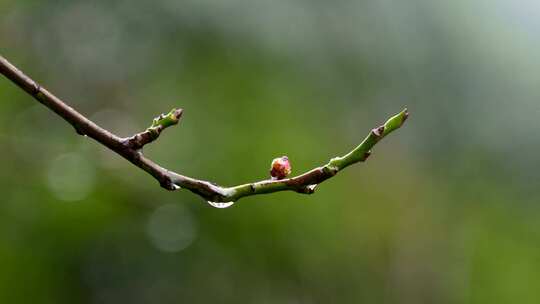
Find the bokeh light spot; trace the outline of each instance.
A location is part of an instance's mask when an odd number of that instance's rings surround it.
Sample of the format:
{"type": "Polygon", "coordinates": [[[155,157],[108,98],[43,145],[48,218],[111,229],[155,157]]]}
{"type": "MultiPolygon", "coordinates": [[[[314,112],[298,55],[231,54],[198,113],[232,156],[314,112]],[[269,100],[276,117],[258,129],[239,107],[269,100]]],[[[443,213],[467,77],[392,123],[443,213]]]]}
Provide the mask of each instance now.
{"type": "Polygon", "coordinates": [[[176,204],[167,204],[156,209],[149,219],[147,226],[147,235],[154,246],[158,249],[165,252],[178,252],[188,247],[196,237],[197,234],[195,222],[190,212],[183,206],[176,204]]]}
{"type": "Polygon", "coordinates": [[[75,153],[67,153],[56,158],[49,167],[47,177],[48,187],[57,198],[64,201],[78,201],[83,199],[88,196],[95,184],[95,169],[88,160],[79,154],[75,153]]]}

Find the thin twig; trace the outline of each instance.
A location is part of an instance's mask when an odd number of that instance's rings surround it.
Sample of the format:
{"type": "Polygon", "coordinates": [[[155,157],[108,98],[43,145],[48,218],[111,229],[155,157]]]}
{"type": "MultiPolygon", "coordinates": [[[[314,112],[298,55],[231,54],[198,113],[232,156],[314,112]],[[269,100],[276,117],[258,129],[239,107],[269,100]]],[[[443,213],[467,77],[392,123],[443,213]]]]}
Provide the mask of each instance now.
{"type": "Polygon", "coordinates": [[[87,136],[97,141],[123,157],[138,167],[146,171],[159,181],[160,185],[169,191],[185,188],[211,202],[233,202],[243,197],[260,194],[289,190],[300,193],[309,194],[313,193],[317,185],[334,176],[340,171],[355,163],[365,161],[369,156],[374,145],[393,131],[401,127],[409,115],[407,109],[390,118],[385,124],[371,130],[367,137],[354,149],[344,156],[333,158],[326,164],[294,177],[282,179],[271,179],[230,187],[222,187],[209,182],[185,176],[168,170],[158,165],[143,155],[142,150],[145,145],[156,140],[164,129],[177,124],[183,113],[182,109],[173,109],[167,114],[162,114],[154,119],[153,124],[144,131],[127,138],[122,138],[102,128],[71,107],[27,76],[4,58],[0,55],[0,73],[17,85],[41,103],[56,113],[73,126],[78,134],[87,136]]]}

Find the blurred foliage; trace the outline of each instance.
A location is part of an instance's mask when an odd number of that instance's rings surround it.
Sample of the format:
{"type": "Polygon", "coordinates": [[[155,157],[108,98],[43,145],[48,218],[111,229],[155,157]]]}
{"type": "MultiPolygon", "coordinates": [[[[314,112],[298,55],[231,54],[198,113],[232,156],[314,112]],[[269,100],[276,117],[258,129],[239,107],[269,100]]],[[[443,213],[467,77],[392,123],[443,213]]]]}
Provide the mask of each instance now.
{"type": "Polygon", "coordinates": [[[226,210],[213,209],[189,192],[164,192],[152,178],[92,141],[75,135],[75,130],[3,78],[0,82],[0,203],[0,303],[183,303],[538,303],[540,299],[540,230],[539,123],[540,6],[537,1],[399,1],[395,0],[367,1],[236,0],[76,1],[0,0],[0,52],[25,72],[103,126],[124,136],[144,129],[156,115],[177,106],[186,109],[182,121],[144,151],[162,165],[191,176],[231,185],[267,177],[270,160],[288,154],[296,174],[320,164],[356,145],[370,129],[407,105],[412,114],[406,126],[377,146],[369,162],[352,167],[320,187],[314,196],[283,193],[246,198],[226,210]]]}

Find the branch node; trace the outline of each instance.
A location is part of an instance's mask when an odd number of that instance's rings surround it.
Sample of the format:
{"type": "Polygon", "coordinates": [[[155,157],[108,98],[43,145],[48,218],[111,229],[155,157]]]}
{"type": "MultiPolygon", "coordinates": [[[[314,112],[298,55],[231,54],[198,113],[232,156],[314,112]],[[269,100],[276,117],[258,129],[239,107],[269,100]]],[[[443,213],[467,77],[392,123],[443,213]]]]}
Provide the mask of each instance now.
{"type": "Polygon", "coordinates": [[[38,83],[34,82],[33,85],[33,95],[37,95],[41,90],[41,87],[38,83]]]}
{"type": "Polygon", "coordinates": [[[160,181],[160,186],[170,191],[178,190],[180,187],[172,182],[169,178],[162,178],[160,181]]]}
{"type": "Polygon", "coordinates": [[[370,149],[369,151],[365,152],[360,160],[360,161],[364,162],[365,161],[369,158],[372,153],[370,149]]]}
{"type": "Polygon", "coordinates": [[[381,138],[383,136],[385,128],[384,124],[383,126],[380,126],[371,130],[372,134],[376,136],[377,138],[381,138]]]}
{"type": "Polygon", "coordinates": [[[86,135],[79,127],[75,126],[74,125],[75,132],[79,135],[85,136],[86,135]]]}
{"type": "Polygon", "coordinates": [[[342,159],[340,158],[333,158],[329,163],[322,168],[322,172],[331,176],[332,176],[336,175],[339,170],[338,162],[342,159]]]}
{"type": "Polygon", "coordinates": [[[306,194],[313,194],[315,191],[318,185],[319,184],[312,184],[310,185],[304,186],[297,189],[296,192],[306,194]]]}

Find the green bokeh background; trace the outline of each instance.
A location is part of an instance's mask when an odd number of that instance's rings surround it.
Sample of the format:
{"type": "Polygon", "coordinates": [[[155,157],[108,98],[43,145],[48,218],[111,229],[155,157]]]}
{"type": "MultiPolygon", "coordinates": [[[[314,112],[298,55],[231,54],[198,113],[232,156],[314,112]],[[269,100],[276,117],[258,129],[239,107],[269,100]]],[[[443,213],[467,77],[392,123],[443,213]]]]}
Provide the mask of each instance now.
{"type": "Polygon", "coordinates": [[[540,302],[540,135],[540,3],[531,0],[451,1],[410,0],[348,1],[255,0],[57,1],[0,0],[0,53],[81,112],[113,132],[125,137],[148,126],[155,115],[179,106],[186,110],[179,126],[166,130],[157,142],[144,149],[147,155],[163,166],[194,177],[230,185],[266,178],[271,159],[285,154],[291,159],[294,173],[300,173],[344,153],[360,142],[370,129],[407,106],[412,114],[406,125],[378,145],[369,161],[352,167],[320,186],[313,196],[287,192],[244,198],[229,209],[214,209],[188,191],[166,192],[148,175],[91,140],[75,135],[74,129],[2,77],[0,85],[0,303],[536,303],[540,302]]]}

